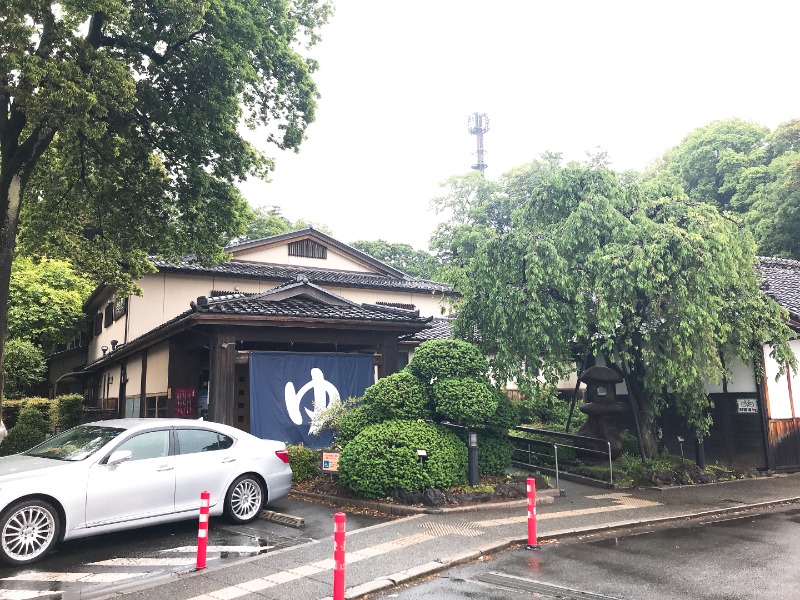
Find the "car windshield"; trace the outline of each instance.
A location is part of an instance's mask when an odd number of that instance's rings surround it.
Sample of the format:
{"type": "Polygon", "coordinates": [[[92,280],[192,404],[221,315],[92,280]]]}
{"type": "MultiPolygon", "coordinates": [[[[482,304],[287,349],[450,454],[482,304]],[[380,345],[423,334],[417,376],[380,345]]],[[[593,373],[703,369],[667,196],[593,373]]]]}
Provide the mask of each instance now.
{"type": "Polygon", "coordinates": [[[88,457],[126,430],[124,428],[99,426],[91,426],[83,425],[75,427],[55,436],[32,448],[22,453],[24,455],[68,461],[81,461],[88,457]]]}

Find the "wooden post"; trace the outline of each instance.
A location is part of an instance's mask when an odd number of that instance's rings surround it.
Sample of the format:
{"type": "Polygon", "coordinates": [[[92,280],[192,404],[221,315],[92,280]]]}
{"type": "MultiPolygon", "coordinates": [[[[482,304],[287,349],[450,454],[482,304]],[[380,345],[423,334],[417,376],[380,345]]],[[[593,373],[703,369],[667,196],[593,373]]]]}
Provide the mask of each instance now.
{"type": "Polygon", "coordinates": [[[235,357],[236,353],[235,335],[222,329],[216,329],[211,337],[210,358],[209,407],[209,421],[230,425],[234,425],[235,357]]]}

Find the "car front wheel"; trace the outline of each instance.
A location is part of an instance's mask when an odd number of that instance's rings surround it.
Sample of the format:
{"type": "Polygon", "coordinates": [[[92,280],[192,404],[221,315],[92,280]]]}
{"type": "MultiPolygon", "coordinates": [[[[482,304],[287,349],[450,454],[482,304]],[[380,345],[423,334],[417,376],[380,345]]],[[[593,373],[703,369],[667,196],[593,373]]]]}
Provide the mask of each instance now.
{"type": "Polygon", "coordinates": [[[265,493],[263,485],[255,475],[242,475],[233,482],[226,495],[225,506],[225,513],[228,518],[235,523],[247,523],[257,518],[264,503],[265,493]]]}
{"type": "Polygon", "coordinates": [[[0,560],[11,565],[23,565],[31,563],[43,557],[53,548],[59,537],[60,522],[58,513],[52,505],[45,501],[33,499],[19,502],[11,506],[0,518],[0,560]]]}

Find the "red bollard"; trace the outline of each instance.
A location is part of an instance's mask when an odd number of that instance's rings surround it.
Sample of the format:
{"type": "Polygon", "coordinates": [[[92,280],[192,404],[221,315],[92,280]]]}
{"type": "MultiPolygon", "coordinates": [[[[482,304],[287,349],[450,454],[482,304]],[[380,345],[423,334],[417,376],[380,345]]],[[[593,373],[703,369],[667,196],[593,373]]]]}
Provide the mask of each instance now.
{"type": "Polygon", "coordinates": [[[209,511],[210,495],[208,491],[202,491],[201,496],[199,523],[196,569],[202,569],[206,567],[206,562],[208,538],[209,511]]]}
{"type": "Polygon", "coordinates": [[[534,478],[529,477],[527,480],[527,500],[528,522],[528,544],[526,549],[531,550],[541,549],[537,542],[536,504],[536,486],[534,478]]]}
{"type": "Polygon", "coordinates": [[[345,582],[345,529],[346,515],[341,512],[335,514],[334,518],[335,524],[334,540],[335,544],[334,555],[334,560],[335,564],[334,569],[333,596],[333,600],[344,600],[345,582]]]}

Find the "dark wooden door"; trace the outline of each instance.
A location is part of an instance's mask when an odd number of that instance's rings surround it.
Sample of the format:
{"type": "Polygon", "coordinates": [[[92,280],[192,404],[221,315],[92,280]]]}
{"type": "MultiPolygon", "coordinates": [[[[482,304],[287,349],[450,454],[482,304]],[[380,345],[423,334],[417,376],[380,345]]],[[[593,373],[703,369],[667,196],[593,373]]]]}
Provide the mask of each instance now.
{"type": "Polygon", "coordinates": [[[233,408],[234,426],[249,433],[250,431],[250,396],[249,373],[249,365],[245,363],[236,362],[235,369],[235,379],[233,408]]]}

